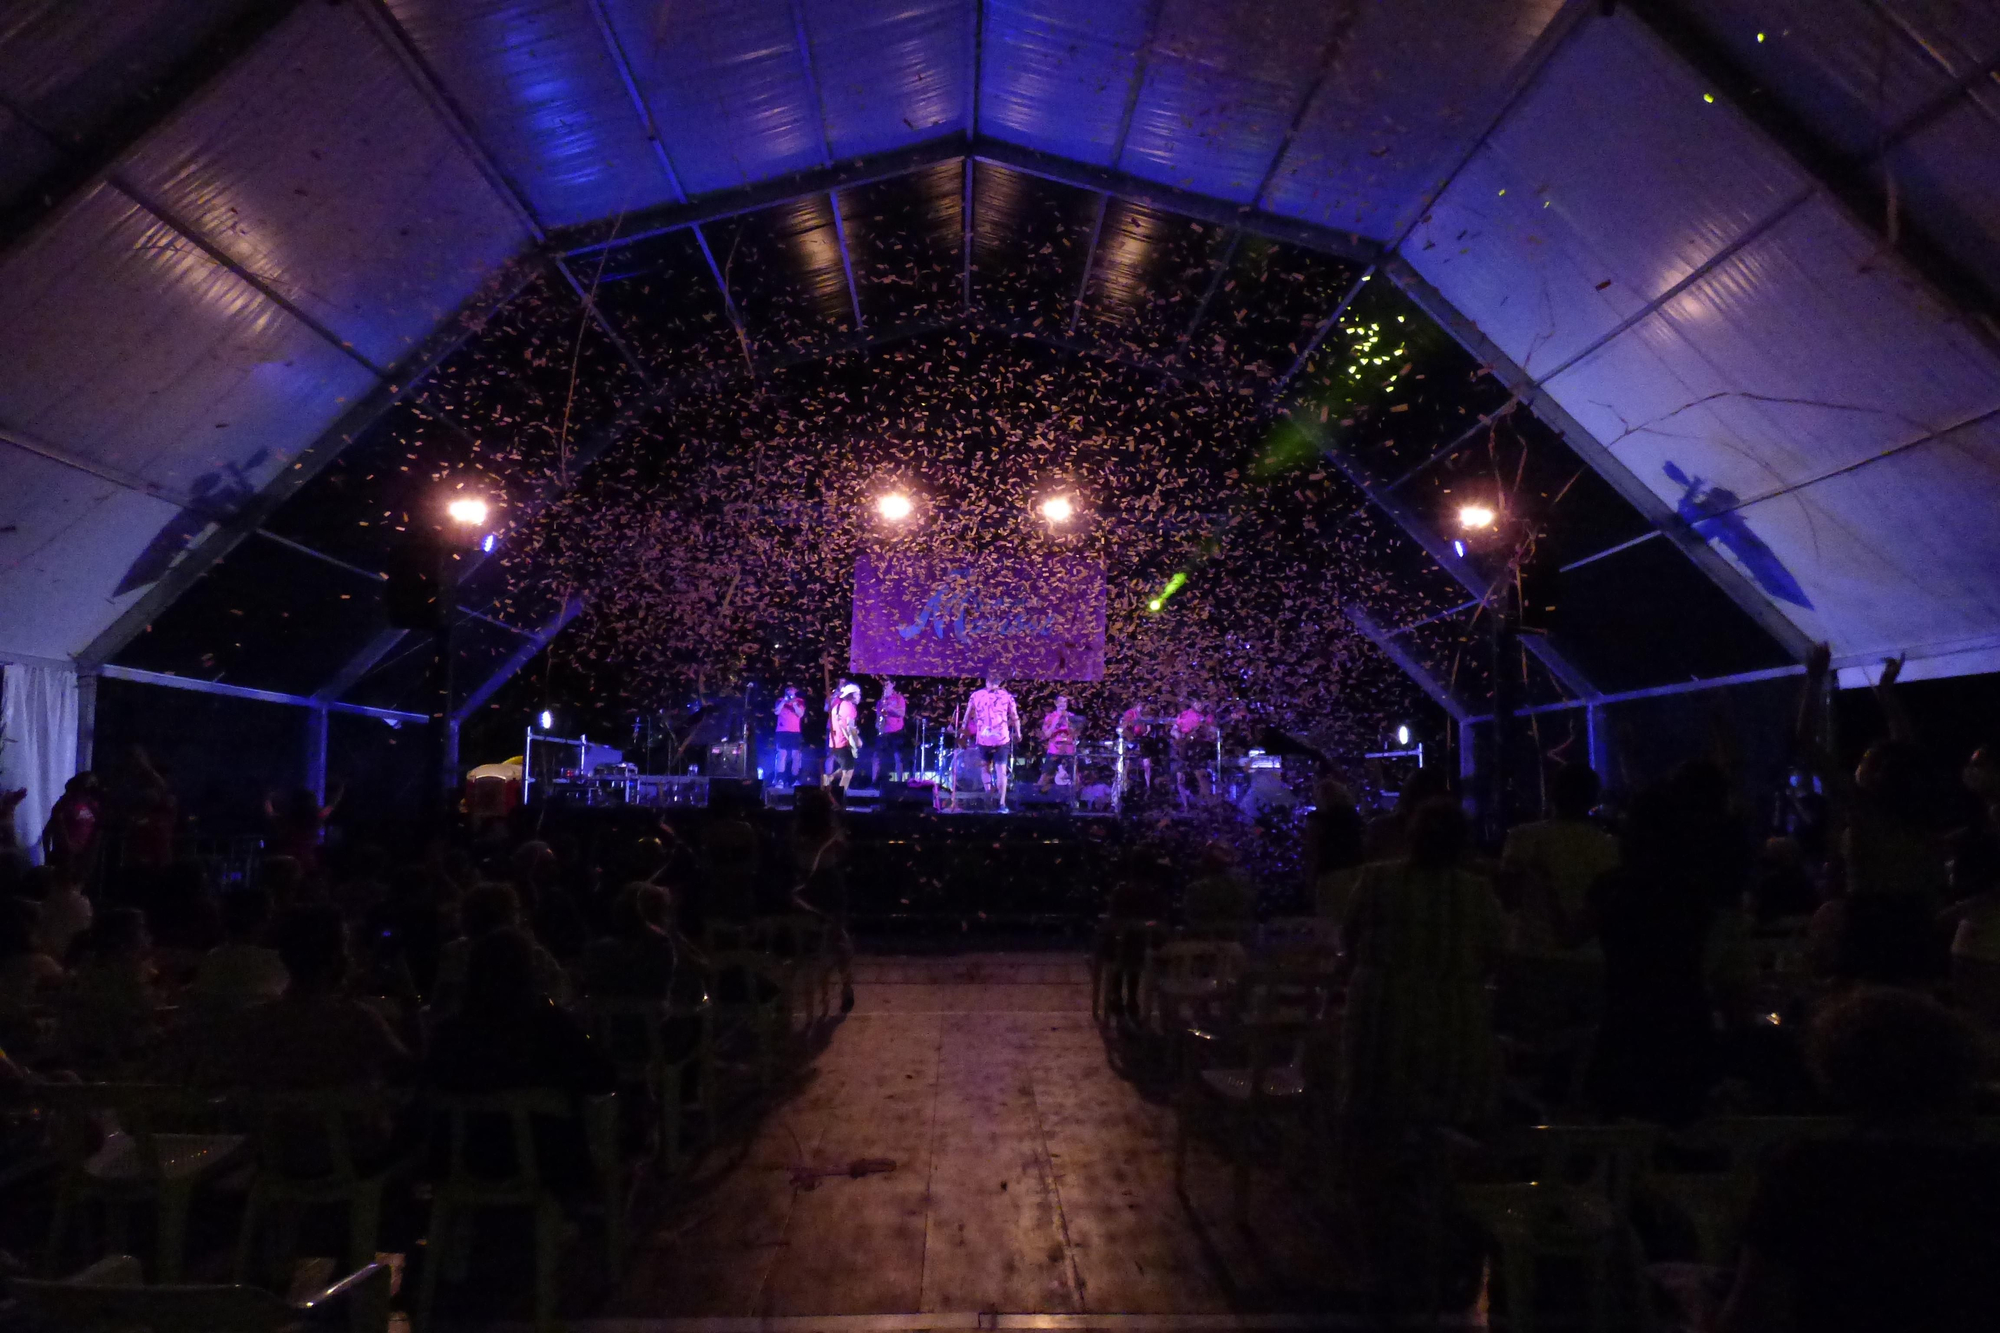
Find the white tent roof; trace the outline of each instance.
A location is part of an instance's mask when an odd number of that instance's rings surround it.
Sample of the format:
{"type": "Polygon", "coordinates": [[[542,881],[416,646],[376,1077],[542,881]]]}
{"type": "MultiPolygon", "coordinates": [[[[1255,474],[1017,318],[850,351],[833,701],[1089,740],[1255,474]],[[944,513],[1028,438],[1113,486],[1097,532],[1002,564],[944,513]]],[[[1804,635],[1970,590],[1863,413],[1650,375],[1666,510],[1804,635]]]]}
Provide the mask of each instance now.
{"type": "Polygon", "coordinates": [[[1685,0],[1640,6],[1531,0],[728,0],[356,0],[271,7],[223,0],[29,0],[0,16],[0,203],[12,237],[0,273],[0,655],[103,660],[226,542],[314,471],[518,281],[519,265],[612,232],[628,236],[969,152],[1374,259],[1483,356],[1622,492],[1760,609],[1788,646],[1823,637],[1850,663],[1909,649],[1913,675],[2000,669],[2000,351],[1991,319],[2000,277],[2000,14],[1971,0],[1685,0]]]}

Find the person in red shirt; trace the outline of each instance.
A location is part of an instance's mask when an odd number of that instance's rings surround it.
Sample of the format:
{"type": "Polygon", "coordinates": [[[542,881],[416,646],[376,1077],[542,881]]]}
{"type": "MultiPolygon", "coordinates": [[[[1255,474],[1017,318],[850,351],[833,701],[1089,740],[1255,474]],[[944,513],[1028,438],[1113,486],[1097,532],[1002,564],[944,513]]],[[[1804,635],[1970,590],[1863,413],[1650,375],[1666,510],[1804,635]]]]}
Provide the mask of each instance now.
{"type": "Polygon", "coordinates": [[[983,688],[973,693],[968,702],[965,725],[981,754],[983,786],[988,790],[998,789],[999,809],[1006,812],[1013,745],[1022,736],[1022,727],[1015,699],[997,676],[988,676],[983,688]]]}
{"type": "Polygon", "coordinates": [[[45,862],[75,882],[87,882],[94,863],[102,820],[101,786],[95,774],[86,770],[72,777],[51,812],[43,837],[45,862]]]}
{"type": "Polygon", "coordinates": [[[1069,710],[1067,696],[1058,696],[1051,711],[1043,719],[1039,730],[1046,747],[1037,789],[1045,790],[1053,783],[1059,770],[1068,765],[1072,793],[1076,782],[1075,759],[1082,718],[1069,710]]]}
{"type": "Polygon", "coordinates": [[[781,782],[788,768],[795,786],[802,771],[802,730],[807,708],[796,686],[787,685],[775,708],[777,753],[776,772],[781,782]]]}

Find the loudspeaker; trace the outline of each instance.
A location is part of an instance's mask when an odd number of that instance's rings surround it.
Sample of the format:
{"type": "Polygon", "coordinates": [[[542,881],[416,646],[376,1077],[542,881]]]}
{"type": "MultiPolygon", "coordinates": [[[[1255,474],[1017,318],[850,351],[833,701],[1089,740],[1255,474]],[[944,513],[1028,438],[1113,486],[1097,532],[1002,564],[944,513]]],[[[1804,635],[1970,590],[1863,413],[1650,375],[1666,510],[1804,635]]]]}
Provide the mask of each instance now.
{"type": "Polygon", "coordinates": [[[1041,790],[1031,783],[1017,783],[1010,795],[1011,803],[1022,807],[1059,808],[1066,809],[1070,806],[1073,787],[1052,787],[1046,791],[1041,790]]]}

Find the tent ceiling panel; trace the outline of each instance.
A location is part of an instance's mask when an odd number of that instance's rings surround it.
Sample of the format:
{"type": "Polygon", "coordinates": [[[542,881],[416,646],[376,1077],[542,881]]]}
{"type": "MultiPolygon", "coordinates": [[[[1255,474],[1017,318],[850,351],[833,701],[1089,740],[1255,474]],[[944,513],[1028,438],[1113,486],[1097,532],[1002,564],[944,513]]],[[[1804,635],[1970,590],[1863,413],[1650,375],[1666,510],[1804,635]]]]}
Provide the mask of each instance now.
{"type": "Polygon", "coordinates": [[[1241,203],[1256,203],[1265,179],[1284,146],[1291,124],[1313,91],[1330,46],[1355,9],[1351,2],[1302,6],[1282,0],[1163,0],[1151,51],[1120,157],[1112,166],[1166,184],[1241,203]]]}
{"type": "Polygon", "coordinates": [[[1979,88],[1923,128],[1898,143],[1885,158],[1886,172],[1894,180],[1900,206],[1909,210],[1931,240],[1983,282],[1989,294],[2000,294],[2000,77],[1979,88]],[[1985,169],[1968,169],[1969,164],[1986,164],[1985,169]]]}
{"type": "Polygon", "coordinates": [[[801,51],[800,34],[789,0],[595,0],[607,11],[641,94],[660,132],[685,195],[695,197],[824,164],[825,144],[819,106],[801,51]]]}
{"type": "Polygon", "coordinates": [[[852,331],[853,321],[838,237],[828,196],[813,195],[770,209],[725,220],[708,228],[711,245],[758,355],[783,355],[835,333],[852,331]]]}
{"type": "Polygon", "coordinates": [[[9,203],[18,198],[62,162],[64,156],[40,130],[0,105],[0,204],[9,203]]]}
{"type": "Polygon", "coordinates": [[[1887,136],[1958,81],[2000,57],[2000,9],[1977,0],[1791,0],[1676,0],[1676,4],[1712,41],[1840,150],[1858,156],[1873,155],[1887,136]]]}
{"type": "Polygon", "coordinates": [[[872,329],[951,314],[961,308],[964,249],[963,184],[970,159],[923,168],[897,179],[859,186],[840,192],[839,201],[864,318],[872,329]]]}
{"type": "Polygon", "coordinates": [[[1919,233],[1982,280],[1989,298],[2000,296],[2000,174],[1989,165],[2000,160],[2000,7],[1974,0],[1675,0],[1702,34],[1838,155],[1867,167],[1866,174],[1919,233]]]}
{"type": "Polygon", "coordinates": [[[963,126],[970,97],[969,62],[973,18],[967,0],[802,0],[804,23],[816,83],[824,111],[830,158],[842,160],[901,148],[963,126]]]}
{"type": "Polygon", "coordinates": [[[115,189],[99,185],[0,265],[0,422],[89,459],[176,491],[220,498],[254,491],[376,381],[368,371],[115,189]]]}
{"type": "Polygon", "coordinates": [[[1059,330],[1067,326],[1082,279],[1088,243],[1103,196],[982,161],[974,174],[974,304],[1000,319],[1032,324],[1038,320],[1059,330]]]}
{"type": "Polygon", "coordinates": [[[532,239],[514,212],[487,184],[388,51],[351,6],[306,5],[117,167],[117,180],[183,223],[380,367],[393,366],[532,239]]]}
{"type": "Polygon", "coordinates": [[[1462,310],[1478,310],[1481,328],[1531,375],[1553,371],[1748,236],[1809,187],[1805,174],[1738,117],[1710,101],[1702,81],[1635,22],[1597,19],[1581,25],[1404,246],[1410,261],[1462,310]]]}
{"type": "MultiPolygon", "coordinates": [[[[1932,443],[1817,482],[1809,487],[1745,505],[1740,517],[1791,570],[1821,613],[1818,617],[1841,656],[1910,653],[1914,660],[1984,645],[2000,652],[2000,588],[1994,577],[2000,557],[2000,420],[1989,418],[1932,443]]],[[[1912,678],[1939,670],[1914,663],[1912,678]]],[[[1798,608],[1780,602],[1787,613],[1809,624],[1798,608]]],[[[1971,670],[2000,670],[2000,660],[1971,670]]]]}
{"type": "Polygon", "coordinates": [[[180,530],[201,526],[173,503],[0,443],[0,610],[0,649],[55,659],[68,657],[95,635],[138,590],[115,594],[134,568],[178,554],[180,530]]]}
{"type": "Polygon", "coordinates": [[[1546,384],[1580,420],[1669,500],[1685,495],[1662,470],[1700,456],[1705,482],[1747,498],[1806,484],[2000,408],[2000,360],[1894,263],[1874,263],[1877,245],[1821,196],[1797,209],[1639,323],[1546,384]]]}
{"type": "MultiPolygon", "coordinates": [[[[1635,19],[1626,15],[1584,23],[1406,247],[1407,258],[1647,486],[1681,512],[1801,628],[1846,655],[2000,630],[2000,617],[1943,580],[1902,580],[1905,511],[1928,510],[1925,530],[1946,547],[1986,557],[1992,509],[1969,480],[1961,504],[1951,487],[1880,496],[1872,507],[1833,503],[1799,490],[1886,453],[1932,454],[1931,436],[2000,409],[2000,360],[1896,259],[1775,150],[1635,19]],[[1790,491],[1790,507],[1748,503],[1790,491]]],[[[1865,489],[1940,484],[1944,471],[1872,463],[1865,489]]]]}
{"type": "Polygon", "coordinates": [[[1211,289],[1229,281],[1228,268],[1238,241],[1233,232],[1128,201],[1114,200],[1108,208],[1093,267],[1085,319],[1108,335],[1114,334],[1130,347],[1156,357],[1177,355],[1183,335],[1191,331],[1196,309],[1211,289]]]}
{"type": "Polygon", "coordinates": [[[550,227],[580,223],[673,201],[680,197],[652,152],[646,130],[586,0],[384,0],[397,23],[464,112],[479,140],[521,191],[539,220],[550,227]]]}
{"type": "MultiPolygon", "coordinates": [[[[11,202],[60,161],[60,154],[87,143],[231,21],[253,7],[255,0],[17,0],[0,13],[0,100],[35,128],[36,146],[26,150],[41,159],[40,168],[9,153],[0,158],[0,204],[11,202]]],[[[14,146],[0,137],[0,150],[14,146]]]]}
{"type": "Polygon", "coordinates": [[[1062,0],[985,0],[978,109],[980,132],[1096,166],[1114,166],[1134,81],[1139,75],[1160,0],[1106,0],[1105,4],[1079,5],[1062,0]]]}
{"type": "Polygon", "coordinates": [[[614,250],[602,251],[574,263],[577,275],[638,355],[657,373],[668,374],[701,372],[742,355],[721,291],[708,267],[694,229],[680,229],[614,250]]]}
{"type": "Polygon", "coordinates": [[[1562,10],[1564,0],[1401,0],[1397,3],[1348,6],[1334,59],[1261,203],[1273,212],[1389,240],[1403,233],[1423,199],[1499,111],[1517,69],[1562,10]]]}

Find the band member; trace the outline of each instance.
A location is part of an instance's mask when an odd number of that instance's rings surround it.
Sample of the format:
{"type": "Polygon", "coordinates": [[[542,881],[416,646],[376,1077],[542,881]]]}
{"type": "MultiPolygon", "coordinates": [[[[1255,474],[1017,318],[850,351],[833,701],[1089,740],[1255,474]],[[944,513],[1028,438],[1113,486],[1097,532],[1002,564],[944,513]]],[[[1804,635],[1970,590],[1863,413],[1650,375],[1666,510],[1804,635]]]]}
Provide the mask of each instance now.
{"type": "Polygon", "coordinates": [[[881,697],[875,707],[876,738],[871,765],[871,781],[879,785],[884,759],[888,759],[891,782],[904,780],[912,770],[908,734],[905,729],[908,701],[897,689],[894,680],[884,677],[881,697]]]}
{"type": "Polygon", "coordinates": [[[1151,793],[1153,781],[1153,762],[1159,742],[1159,727],[1145,718],[1142,704],[1136,702],[1121,715],[1119,727],[1128,758],[1136,758],[1140,766],[1145,790],[1151,793]]]}
{"type": "Polygon", "coordinates": [[[833,781],[845,792],[852,783],[862,739],[859,724],[860,686],[844,679],[835,692],[834,701],[829,713],[829,757],[834,767],[833,781]]]}
{"type": "Polygon", "coordinates": [[[1193,774],[1196,791],[1204,799],[1212,793],[1212,781],[1207,759],[1203,752],[1203,743],[1212,742],[1212,719],[1199,700],[1190,700],[1172,722],[1170,734],[1172,764],[1177,792],[1183,805],[1187,803],[1189,792],[1189,775],[1193,774]]]}
{"type": "Polygon", "coordinates": [[[796,686],[787,685],[775,708],[777,753],[776,772],[781,782],[789,766],[794,785],[802,772],[802,730],[806,712],[806,706],[796,686]]]}
{"type": "Polygon", "coordinates": [[[1053,708],[1041,721],[1040,734],[1045,746],[1040,777],[1037,784],[1038,789],[1046,790],[1055,780],[1058,771],[1067,765],[1073,791],[1076,780],[1075,759],[1082,720],[1080,716],[1069,710],[1067,696],[1057,696],[1053,708]]]}
{"type": "Polygon", "coordinates": [[[1006,812],[1013,744],[1023,735],[1016,700],[997,676],[988,676],[983,689],[973,693],[968,702],[966,726],[981,755],[983,789],[998,791],[1000,809],[1006,812]]]}

